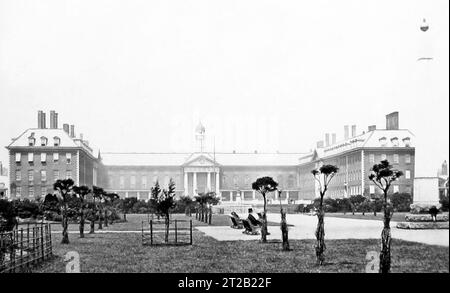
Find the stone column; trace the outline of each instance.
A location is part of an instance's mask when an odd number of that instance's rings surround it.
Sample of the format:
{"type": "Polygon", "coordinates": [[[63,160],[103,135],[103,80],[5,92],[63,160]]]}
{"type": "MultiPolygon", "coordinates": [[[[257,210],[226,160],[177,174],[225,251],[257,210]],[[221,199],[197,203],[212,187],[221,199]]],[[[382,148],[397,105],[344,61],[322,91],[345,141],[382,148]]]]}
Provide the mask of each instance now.
{"type": "Polygon", "coordinates": [[[233,202],[233,191],[230,191],[230,202],[233,202]]]}
{"type": "Polygon", "coordinates": [[[125,192],[125,198],[128,198],[129,197],[129,193],[127,192],[125,192]]]}
{"type": "Polygon", "coordinates": [[[137,192],[137,199],[140,200],[140,192],[137,192]]]}
{"type": "Polygon", "coordinates": [[[197,195],[197,173],[195,172],[193,172],[193,194],[194,196],[197,195]]]}
{"type": "Polygon", "coordinates": [[[207,188],[208,192],[212,191],[211,184],[211,172],[208,172],[207,175],[207,188]]]}
{"type": "Polygon", "coordinates": [[[257,191],[253,190],[253,200],[256,200],[256,192],[257,191]]]}
{"type": "Polygon", "coordinates": [[[188,172],[185,172],[184,175],[184,190],[185,196],[188,196],[189,192],[188,177],[188,172]]]}
{"type": "Polygon", "coordinates": [[[289,191],[286,191],[286,203],[289,203],[289,199],[290,195],[289,196],[289,191]]]}
{"type": "Polygon", "coordinates": [[[219,174],[221,173],[217,172],[215,173],[216,175],[216,183],[215,187],[216,191],[216,195],[219,195],[220,193],[220,178],[219,174]]]}

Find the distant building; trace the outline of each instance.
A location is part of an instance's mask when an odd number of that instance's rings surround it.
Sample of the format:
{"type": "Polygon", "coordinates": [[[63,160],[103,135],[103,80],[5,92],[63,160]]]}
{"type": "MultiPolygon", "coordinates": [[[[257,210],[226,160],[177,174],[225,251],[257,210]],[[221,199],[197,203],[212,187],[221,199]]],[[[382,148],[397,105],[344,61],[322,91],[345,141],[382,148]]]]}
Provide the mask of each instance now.
{"type": "Polygon", "coordinates": [[[4,167],[2,162],[0,160],[0,198],[5,198],[9,197],[8,188],[9,190],[9,182],[8,169],[4,167]]]}
{"type": "Polygon", "coordinates": [[[447,197],[449,193],[449,185],[448,166],[446,159],[442,164],[441,167],[438,172],[439,184],[439,190],[440,198],[447,197]]]}
{"type": "Polygon", "coordinates": [[[318,184],[311,175],[310,171],[324,164],[330,164],[339,166],[339,172],[331,182],[327,195],[334,198],[339,198],[360,195],[369,196],[381,193],[368,178],[373,165],[387,159],[395,168],[404,172],[404,176],[394,183],[391,189],[393,193],[413,193],[415,157],[414,136],[409,130],[399,128],[399,116],[397,111],[386,116],[386,129],[378,129],[374,126],[369,126],[368,131],[358,135],[356,133],[356,126],[352,126],[352,135],[348,134],[348,126],[344,127],[344,140],[328,145],[318,141],[316,150],[300,158],[300,163],[298,170],[300,181],[300,192],[303,197],[313,198],[318,195],[319,188],[318,184]]]}
{"type": "Polygon", "coordinates": [[[64,123],[63,128],[58,128],[58,114],[52,110],[50,114],[50,128],[46,128],[46,114],[40,110],[38,113],[38,127],[28,129],[14,139],[10,145],[6,147],[9,152],[9,168],[10,188],[11,196],[15,198],[34,198],[43,197],[49,193],[53,193],[53,184],[56,180],[70,178],[74,180],[76,185],[85,185],[90,186],[103,184],[102,183],[100,174],[104,173],[102,164],[99,158],[94,156],[88,142],[81,135],[78,139],[75,135],[75,127],[64,123]]]}

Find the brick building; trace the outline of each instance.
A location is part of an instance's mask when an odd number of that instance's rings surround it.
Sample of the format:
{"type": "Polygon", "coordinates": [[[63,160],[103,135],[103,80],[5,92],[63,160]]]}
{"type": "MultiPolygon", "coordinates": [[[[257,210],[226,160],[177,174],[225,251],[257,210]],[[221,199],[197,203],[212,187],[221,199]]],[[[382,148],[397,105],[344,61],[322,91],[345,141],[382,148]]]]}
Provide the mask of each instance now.
{"type": "Polygon", "coordinates": [[[9,172],[11,192],[11,197],[33,198],[42,197],[49,193],[53,193],[53,183],[58,179],[72,178],[77,185],[84,185],[91,186],[104,184],[101,174],[105,173],[100,159],[94,156],[92,149],[87,141],[83,139],[82,134],[78,139],[75,135],[75,129],[74,125],[63,124],[63,128],[58,128],[58,115],[55,111],[51,111],[50,116],[50,127],[46,128],[46,114],[40,110],[38,113],[38,127],[25,130],[21,135],[13,139],[12,143],[6,147],[9,152],[9,172]]]}
{"type": "Polygon", "coordinates": [[[397,111],[386,116],[386,129],[378,129],[374,126],[369,126],[368,130],[359,135],[356,134],[356,126],[352,126],[352,132],[350,136],[348,126],[344,127],[344,140],[336,142],[318,142],[316,150],[301,158],[298,170],[300,178],[300,192],[304,197],[312,198],[318,195],[318,186],[309,171],[323,164],[337,165],[340,169],[338,173],[331,183],[327,194],[331,197],[340,198],[355,195],[361,195],[368,196],[380,193],[374,184],[367,178],[373,165],[387,159],[395,168],[404,172],[404,176],[393,184],[392,192],[407,193],[413,194],[413,186],[415,159],[414,136],[409,130],[399,128],[399,116],[397,111]]]}

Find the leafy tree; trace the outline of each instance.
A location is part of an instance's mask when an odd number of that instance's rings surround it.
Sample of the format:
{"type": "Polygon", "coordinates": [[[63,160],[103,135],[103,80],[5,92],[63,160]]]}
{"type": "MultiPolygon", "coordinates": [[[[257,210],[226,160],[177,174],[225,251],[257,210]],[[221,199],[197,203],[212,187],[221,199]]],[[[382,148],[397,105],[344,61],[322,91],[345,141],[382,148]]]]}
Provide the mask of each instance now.
{"type": "Polygon", "coordinates": [[[191,216],[191,209],[194,205],[195,203],[191,197],[187,196],[181,196],[177,202],[177,210],[180,209],[180,211],[183,210],[187,216],[191,216]]]}
{"type": "Polygon", "coordinates": [[[105,192],[102,188],[95,186],[93,186],[93,202],[90,223],[90,234],[96,233],[95,232],[95,221],[98,217],[99,222],[98,227],[99,230],[103,229],[103,218],[102,220],[103,206],[102,202],[104,199],[105,192]]]}
{"type": "Polygon", "coordinates": [[[448,194],[443,196],[442,196],[440,200],[441,206],[441,210],[444,212],[448,212],[449,210],[449,198],[448,194]]]}
{"type": "Polygon", "coordinates": [[[388,193],[391,186],[393,182],[397,180],[403,175],[403,171],[394,170],[392,165],[385,159],[378,164],[373,165],[369,178],[383,193],[383,197],[384,227],[382,231],[381,240],[380,267],[380,273],[389,273],[391,265],[391,237],[390,222],[392,217],[393,211],[392,207],[388,207],[388,193]]]}
{"type": "Polygon", "coordinates": [[[74,190],[75,195],[79,200],[80,205],[79,208],[79,219],[80,217],[79,224],[79,228],[80,238],[84,238],[85,237],[84,233],[85,219],[87,211],[86,212],[87,207],[86,202],[86,196],[92,192],[92,191],[89,187],[85,186],[74,186],[73,190],[74,190]]]}
{"type": "Polygon", "coordinates": [[[176,196],[175,189],[176,191],[175,183],[171,178],[167,190],[165,189],[161,191],[158,181],[156,182],[154,187],[152,187],[151,191],[151,195],[152,195],[150,200],[156,210],[157,214],[164,216],[165,220],[166,229],[165,238],[165,242],[168,243],[170,222],[170,213],[171,209],[175,207],[175,194],[176,196]]]}
{"type": "Polygon", "coordinates": [[[5,199],[0,199],[0,232],[8,231],[12,231],[16,225],[17,223],[16,217],[18,215],[13,203],[5,199]]]}
{"type": "MultiPolygon", "coordinates": [[[[119,196],[115,193],[105,193],[104,197],[105,203],[105,227],[108,227],[109,223],[108,220],[111,215],[112,218],[114,207],[114,202],[119,199],[119,196]]],[[[113,217],[112,220],[113,222],[113,217]]]]}
{"type": "Polygon", "coordinates": [[[252,183],[252,189],[258,192],[262,195],[264,202],[262,222],[261,237],[261,241],[264,243],[268,242],[267,241],[267,236],[268,232],[267,225],[267,199],[266,197],[267,193],[276,191],[278,186],[278,183],[271,177],[261,177],[256,180],[256,181],[252,183]]]}
{"type": "Polygon", "coordinates": [[[333,177],[335,176],[339,169],[337,166],[331,165],[324,165],[317,169],[311,171],[319,186],[319,191],[320,197],[319,206],[317,211],[318,223],[316,231],[316,238],[317,240],[315,250],[316,248],[316,255],[318,264],[322,265],[325,259],[324,252],[326,248],[324,240],[325,235],[324,228],[324,220],[325,212],[323,206],[324,201],[324,197],[328,189],[328,187],[333,177]]]}
{"type": "Polygon", "coordinates": [[[61,208],[62,218],[62,225],[63,229],[62,234],[62,239],[61,244],[69,244],[68,224],[69,212],[68,202],[72,196],[74,185],[74,181],[70,178],[68,179],[58,180],[54,183],[53,188],[56,191],[58,191],[59,197],[58,199],[55,195],[54,197],[47,195],[45,201],[58,201],[61,208]]]}
{"type": "Polygon", "coordinates": [[[355,196],[351,196],[349,199],[351,203],[352,207],[352,212],[354,216],[355,211],[359,211],[359,208],[360,204],[366,201],[366,197],[365,197],[361,195],[357,195],[355,196]]]}
{"type": "Polygon", "coordinates": [[[132,197],[132,198],[119,199],[121,200],[118,203],[119,210],[123,213],[123,218],[125,221],[127,220],[126,215],[131,212],[132,212],[134,205],[138,202],[137,198],[132,197]]]}

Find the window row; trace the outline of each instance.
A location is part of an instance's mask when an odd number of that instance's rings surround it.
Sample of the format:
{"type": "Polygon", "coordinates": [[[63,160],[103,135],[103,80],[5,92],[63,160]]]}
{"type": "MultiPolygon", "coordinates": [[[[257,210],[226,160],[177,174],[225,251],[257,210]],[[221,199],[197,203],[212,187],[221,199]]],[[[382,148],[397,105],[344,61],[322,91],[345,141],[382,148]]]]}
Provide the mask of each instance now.
{"type": "MultiPolygon", "coordinates": [[[[392,157],[392,163],[396,164],[400,163],[400,158],[399,154],[393,154],[392,157]]],[[[375,154],[369,154],[369,163],[375,163],[377,162],[375,154]]],[[[406,164],[410,164],[411,162],[411,155],[409,154],[405,154],[404,158],[406,164]]],[[[387,154],[381,154],[378,161],[389,160],[387,154]]]]}
{"type": "MultiPolygon", "coordinates": [[[[33,163],[35,160],[35,156],[39,156],[40,158],[40,162],[42,163],[46,163],[47,161],[48,154],[46,153],[34,154],[36,153],[28,153],[27,155],[27,159],[29,163],[33,163]]],[[[71,164],[72,162],[72,153],[66,153],[65,156],[65,160],[67,164],[71,164]]],[[[55,163],[59,162],[60,158],[60,154],[58,153],[53,153],[52,155],[52,159],[54,163],[55,163]]],[[[16,163],[21,163],[22,159],[22,153],[16,153],[15,155],[15,159],[16,163]]]]}
{"type": "Polygon", "coordinates": [[[111,176],[109,178],[109,184],[110,188],[114,188],[118,186],[118,188],[123,189],[128,187],[131,189],[139,188],[140,189],[149,189],[158,181],[161,187],[162,188],[166,188],[170,181],[170,177],[177,185],[182,183],[179,182],[179,174],[173,177],[169,176],[164,176],[164,178],[161,182],[159,176],[154,176],[152,181],[149,183],[148,177],[144,175],[140,177],[140,181],[138,182],[138,176],[130,175],[132,176],[118,176],[118,185],[115,177],[111,176]],[[128,181],[128,184],[125,182],[128,181]]]}
{"type": "MultiPolygon", "coordinates": [[[[40,180],[45,183],[48,179],[48,177],[47,170],[40,170],[39,172],[40,176],[40,180]]],[[[27,171],[27,179],[29,182],[33,182],[35,178],[35,170],[31,170],[33,169],[27,171]]],[[[63,178],[61,178],[60,170],[54,170],[52,174],[53,176],[53,181],[56,181],[63,178]]],[[[22,181],[22,174],[21,170],[16,170],[15,175],[15,181],[22,181]]],[[[73,179],[73,175],[71,170],[67,170],[65,174],[65,179],[73,179]]]]}
{"type": "Polygon", "coordinates": [[[15,196],[18,197],[22,197],[26,196],[31,197],[37,197],[39,196],[43,198],[48,194],[51,193],[52,187],[48,186],[44,186],[38,187],[30,186],[27,188],[23,188],[19,186],[20,187],[16,187],[15,192],[15,196]]]}
{"type": "MultiPolygon", "coordinates": [[[[28,139],[28,145],[31,146],[36,146],[36,138],[34,137],[34,133],[32,133],[30,137],[28,139]]],[[[48,146],[48,138],[43,136],[40,139],[40,146],[48,146]]],[[[54,138],[53,136],[53,146],[57,147],[61,145],[60,144],[61,141],[59,137],[55,136],[54,138]]]]}

